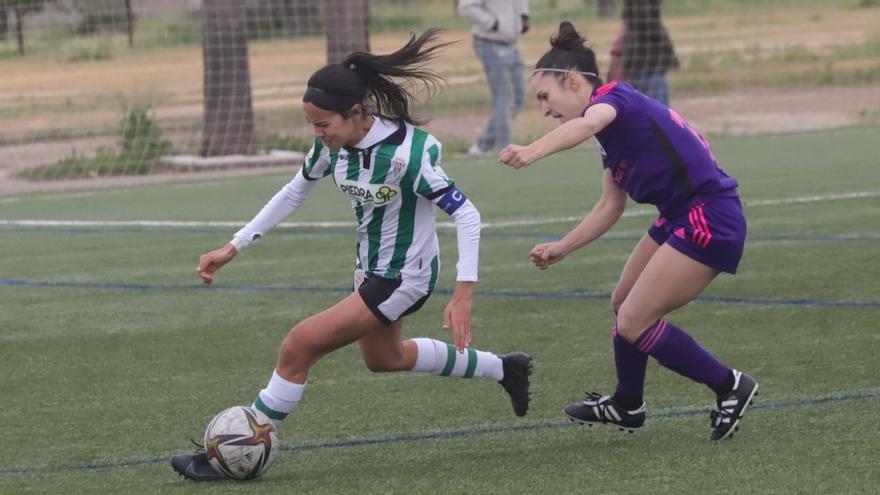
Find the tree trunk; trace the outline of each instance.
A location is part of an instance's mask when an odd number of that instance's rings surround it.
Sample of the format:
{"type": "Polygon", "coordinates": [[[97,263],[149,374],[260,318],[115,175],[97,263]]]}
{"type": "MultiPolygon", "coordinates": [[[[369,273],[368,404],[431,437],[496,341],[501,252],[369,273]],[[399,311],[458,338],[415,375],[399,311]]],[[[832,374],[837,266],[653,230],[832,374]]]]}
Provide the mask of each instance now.
{"type": "Polygon", "coordinates": [[[127,31],[129,48],[133,46],[133,25],[134,21],[132,8],[131,4],[131,0],[125,0],[125,9],[126,13],[127,31]]]}
{"type": "Polygon", "coordinates": [[[597,15],[600,17],[608,17],[613,14],[614,6],[614,0],[597,0],[597,15]]]}
{"type": "Polygon", "coordinates": [[[204,117],[203,140],[201,154],[207,156],[253,153],[255,144],[254,121],[251,93],[245,12],[243,3],[238,0],[204,0],[203,7],[204,117]]]}
{"type": "Polygon", "coordinates": [[[324,0],[323,5],[324,28],[327,42],[327,63],[338,63],[350,53],[356,51],[369,51],[369,0],[324,0]]]}
{"type": "Polygon", "coordinates": [[[0,10],[0,41],[6,41],[8,36],[8,11],[4,8],[0,10]]]}
{"type": "Polygon", "coordinates": [[[23,23],[23,13],[21,8],[17,7],[14,9],[16,20],[16,31],[18,50],[20,55],[24,55],[23,23]]]}

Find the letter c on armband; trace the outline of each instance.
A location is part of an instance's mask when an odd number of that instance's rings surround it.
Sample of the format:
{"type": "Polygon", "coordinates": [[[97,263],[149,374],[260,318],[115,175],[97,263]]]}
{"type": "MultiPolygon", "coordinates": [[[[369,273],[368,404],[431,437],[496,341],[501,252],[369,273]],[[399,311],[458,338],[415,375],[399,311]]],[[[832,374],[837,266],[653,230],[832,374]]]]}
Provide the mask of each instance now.
{"type": "Polygon", "coordinates": [[[437,203],[437,206],[451,216],[456,211],[467,201],[467,197],[456,187],[453,187],[443,194],[437,203]]]}

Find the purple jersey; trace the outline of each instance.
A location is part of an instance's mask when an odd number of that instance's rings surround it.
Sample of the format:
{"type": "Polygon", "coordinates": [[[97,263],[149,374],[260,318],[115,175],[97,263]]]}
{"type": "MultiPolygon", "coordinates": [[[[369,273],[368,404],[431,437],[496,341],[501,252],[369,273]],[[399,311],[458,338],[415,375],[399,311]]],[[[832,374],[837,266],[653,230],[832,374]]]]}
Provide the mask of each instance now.
{"type": "Polygon", "coordinates": [[[686,209],[693,198],[698,197],[702,199],[737,197],[737,182],[718,167],[707,140],[670,108],[640,93],[627,83],[613,82],[596,88],[591,96],[590,105],[605,103],[614,107],[618,114],[615,120],[595,136],[602,156],[604,167],[611,170],[614,182],[636,202],[654,204],[663,215],[671,215],[686,209]]]}

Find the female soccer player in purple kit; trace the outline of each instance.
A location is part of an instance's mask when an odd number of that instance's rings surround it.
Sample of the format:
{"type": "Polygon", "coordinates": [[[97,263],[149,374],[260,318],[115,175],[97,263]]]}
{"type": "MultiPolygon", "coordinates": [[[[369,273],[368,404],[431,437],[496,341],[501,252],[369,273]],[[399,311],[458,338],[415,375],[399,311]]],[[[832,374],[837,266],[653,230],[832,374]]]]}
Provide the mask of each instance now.
{"type": "Polygon", "coordinates": [[[565,413],[573,420],[588,424],[601,423],[632,431],[643,426],[646,411],[643,394],[647,358],[651,355],[663,366],[712,389],[718,398],[710,415],[712,430],[709,438],[716,441],[732,435],[759,385],[751,376],[724,365],[683,330],[663,319],[667,313],[692,301],[721,272],[735,273],[743,251],[746,225],[735,181],[718,167],[707,141],[673,110],[641,94],[625,82],[604,84],[598,75],[596,56],[570,22],[561,22],[558,34],[551,39],[551,49],[539,59],[530,82],[545,115],[559,119],[563,124],[528,146],[510,145],[500,152],[500,161],[516,169],[595,137],[604,165],[602,196],[582,222],[559,241],[535,245],[530,254],[534,264],[543,270],[606,233],[622,215],[629,195],[636,202],[656,205],[660,214],[629,256],[611,298],[616,320],[612,333],[618,384],[613,395],[588,394],[583,402],[566,406],[565,413]]]}

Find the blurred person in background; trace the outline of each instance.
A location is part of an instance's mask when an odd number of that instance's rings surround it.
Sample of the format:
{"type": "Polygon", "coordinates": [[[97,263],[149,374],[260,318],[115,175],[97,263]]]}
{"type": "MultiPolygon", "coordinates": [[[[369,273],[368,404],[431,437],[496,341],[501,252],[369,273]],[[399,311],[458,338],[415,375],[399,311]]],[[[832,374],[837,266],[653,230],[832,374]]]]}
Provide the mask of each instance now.
{"type": "Polygon", "coordinates": [[[611,61],[608,72],[608,80],[628,82],[644,94],[666,105],[669,104],[668,86],[666,73],[670,70],[678,68],[679,64],[672,42],[661,20],[661,0],[625,0],[622,14],[623,24],[620,32],[611,49],[611,61]]]}
{"type": "Polygon", "coordinates": [[[473,25],[472,29],[474,50],[482,62],[491,93],[492,103],[492,115],[483,132],[467,152],[472,155],[482,155],[494,148],[500,149],[512,143],[512,122],[522,106],[525,95],[525,88],[522,57],[517,46],[518,38],[529,30],[529,9],[527,0],[459,0],[458,13],[471,21],[473,25]]]}

